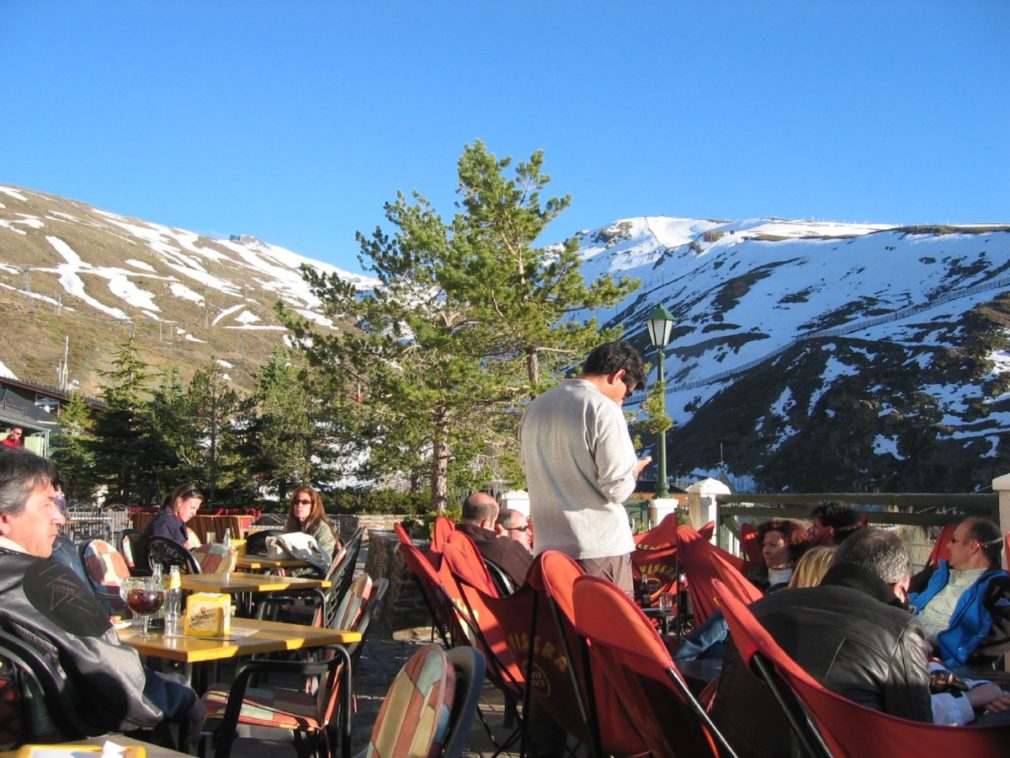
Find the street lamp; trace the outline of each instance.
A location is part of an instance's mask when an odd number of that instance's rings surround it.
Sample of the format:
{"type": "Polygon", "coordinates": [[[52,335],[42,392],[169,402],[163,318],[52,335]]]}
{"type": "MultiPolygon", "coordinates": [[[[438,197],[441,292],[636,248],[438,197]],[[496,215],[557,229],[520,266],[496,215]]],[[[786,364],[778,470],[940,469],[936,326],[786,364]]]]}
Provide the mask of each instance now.
{"type": "MultiPolygon", "coordinates": [[[[662,305],[658,305],[646,320],[651,344],[657,349],[658,361],[658,376],[660,384],[664,384],[664,354],[663,349],[669,343],[675,321],[674,316],[662,305]]],[[[667,478],[666,443],[666,434],[664,430],[658,436],[658,471],[655,495],[657,499],[669,497],[669,488],[667,478]]],[[[665,387],[664,385],[661,401],[662,415],[666,416],[665,403],[665,387]]]]}

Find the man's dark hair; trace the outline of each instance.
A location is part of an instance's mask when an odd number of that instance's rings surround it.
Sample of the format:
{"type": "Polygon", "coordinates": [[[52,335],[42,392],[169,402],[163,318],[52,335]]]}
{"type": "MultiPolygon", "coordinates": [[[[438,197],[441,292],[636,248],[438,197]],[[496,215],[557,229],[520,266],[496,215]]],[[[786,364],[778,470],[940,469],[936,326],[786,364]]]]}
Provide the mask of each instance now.
{"type": "Polygon", "coordinates": [[[811,512],[811,518],[819,520],[823,526],[832,528],[834,532],[833,542],[838,545],[862,526],[859,514],[853,510],[850,505],[833,501],[820,504],[811,512]]]}
{"type": "Polygon", "coordinates": [[[476,492],[478,493],[472,493],[464,500],[461,511],[461,520],[480,524],[479,523],[485,520],[494,520],[497,515],[498,506],[493,497],[485,493],[476,492]]]}
{"type": "Polygon", "coordinates": [[[840,545],[835,555],[832,565],[847,563],[859,565],[872,572],[887,584],[895,584],[909,577],[911,573],[911,561],[906,548],[898,536],[886,530],[866,528],[858,530],[840,545]]]}
{"type": "Polygon", "coordinates": [[[608,376],[621,370],[625,371],[624,383],[632,390],[645,388],[645,370],[641,356],[635,347],[625,341],[613,341],[598,346],[591,351],[583,363],[582,370],[583,375],[608,376]]]}
{"type": "Polygon", "coordinates": [[[1001,564],[1001,557],[1003,545],[1003,537],[998,526],[990,520],[982,518],[967,519],[968,526],[965,533],[965,538],[977,540],[993,568],[999,568],[1001,564]]]}
{"type": "Polygon", "coordinates": [[[56,476],[55,468],[49,461],[29,451],[19,448],[0,450],[0,512],[16,515],[22,511],[32,491],[36,488],[50,483],[56,476]]]}

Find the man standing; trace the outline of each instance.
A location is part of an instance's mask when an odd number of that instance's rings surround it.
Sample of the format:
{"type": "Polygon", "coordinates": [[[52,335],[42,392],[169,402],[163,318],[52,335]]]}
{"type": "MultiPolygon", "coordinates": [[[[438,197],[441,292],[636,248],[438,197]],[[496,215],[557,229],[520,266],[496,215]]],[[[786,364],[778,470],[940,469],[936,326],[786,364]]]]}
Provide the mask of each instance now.
{"type": "Polygon", "coordinates": [[[107,730],[124,731],[155,727],[165,720],[176,720],[185,725],[191,742],[197,740],[203,720],[203,707],[192,689],[145,670],[136,651],[121,644],[98,600],[70,569],[50,559],[58,527],[66,521],[55,502],[52,484],[55,474],[50,462],[25,450],[0,450],[0,629],[20,637],[58,661],[80,696],[78,711],[83,720],[95,726],[97,734],[107,730]]]}
{"type": "Polygon", "coordinates": [[[980,518],[970,518],[959,524],[950,541],[950,561],[940,561],[936,569],[928,566],[913,579],[909,602],[915,607],[928,641],[936,648],[945,665],[951,667],[962,665],[974,657],[991,659],[1010,651],[1010,577],[1000,566],[1003,538],[997,525],[991,521],[980,518]]]}
{"type": "Polygon", "coordinates": [[[499,536],[494,527],[498,512],[498,504],[491,495],[477,492],[468,496],[464,502],[460,521],[455,530],[465,534],[473,540],[482,556],[503,570],[512,580],[515,587],[521,586],[533,561],[532,554],[515,541],[499,536]]]}
{"type": "Polygon", "coordinates": [[[631,559],[634,543],[623,501],[633,493],[637,476],[651,459],[637,460],[621,408],[624,400],[635,390],[644,387],[645,372],[640,354],[629,343],[618,341],[599,345],[587,356],[579,378],[569,379],[534,400],[527,409],[519,426],[522,455],[530,497],[531,517],[536,525],[536,553],[557,549],[578,561],[587,573],[608,578],[633,597],[631,559]]]}

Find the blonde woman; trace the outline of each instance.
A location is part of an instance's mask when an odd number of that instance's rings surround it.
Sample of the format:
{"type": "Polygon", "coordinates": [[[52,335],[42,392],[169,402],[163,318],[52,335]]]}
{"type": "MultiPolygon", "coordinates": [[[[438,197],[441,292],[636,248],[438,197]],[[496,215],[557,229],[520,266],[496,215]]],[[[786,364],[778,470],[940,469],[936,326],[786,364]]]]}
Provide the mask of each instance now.
{"type": "Polygon", "coordinates": [[[837,548],[833,546],[816,546],[808,550],[796,563],[793,574],[788,584],[788,588],[804,588],[818,586],[831,565],[837,548]]]}

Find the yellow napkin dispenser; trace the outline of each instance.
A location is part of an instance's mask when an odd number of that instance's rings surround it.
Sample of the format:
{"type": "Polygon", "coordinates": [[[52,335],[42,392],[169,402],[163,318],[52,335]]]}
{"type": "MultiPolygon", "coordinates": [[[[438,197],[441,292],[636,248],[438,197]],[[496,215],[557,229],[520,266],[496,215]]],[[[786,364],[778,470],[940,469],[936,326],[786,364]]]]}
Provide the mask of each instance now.
{"type": "Polygon", "coordinates": [[[217,637],[226,636],[230,633],[231,609],[231,600],[229,595],[217,593],[193,593],[187,598],[184,625],[184,634],[191,636],[217,637]]]}

